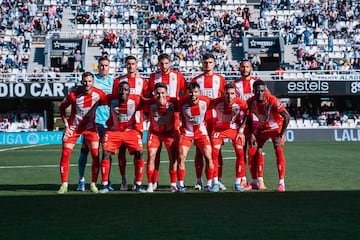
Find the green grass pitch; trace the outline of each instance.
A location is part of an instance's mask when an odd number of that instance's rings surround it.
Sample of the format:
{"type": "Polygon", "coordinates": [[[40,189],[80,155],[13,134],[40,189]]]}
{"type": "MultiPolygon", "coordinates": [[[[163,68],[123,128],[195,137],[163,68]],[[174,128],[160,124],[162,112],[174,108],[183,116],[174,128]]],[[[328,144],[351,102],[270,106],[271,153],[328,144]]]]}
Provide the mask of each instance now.
{"type": "MultiPolygon", "coordinates": [[[[230,144],[225,144],[222,151],[225,161],[223,178],[228,190],[220,193],[196,192],[192,190],[195,180],[193,161],[194,150],[188,157],[186,179],[187,190],[184,194],[170,193],[169,188],[168,164],[164,149],[160,171],[160,188],[158,192],[145,194],[115,191],[104,195],[87,192],[83,193],[76,192],[77,174],[76,162],[80,146],[75,147],[71,160],[70,175],[70,192],[62,197],[56,194],[60,181],[58,166],[62,147],[58,145],[28,146],[10,146],[0,145],[0,203],[2,207],[0,211],[0,239],[228,239],[360,239],[359,220],[360,207],[359,142],[298,142],[285,144],[285,153],[287,161],[286,186],[287,190],[284,194],[275,192],[278,179],[275,164],[275,158],[271,143],[265,146],[265,182],[268,189],[264,191],[253,191],[242,193],[235,192],[231,189],[234,181],[234,154],[230,144]]],[[[112,164],[111,180],[119,190],[120,178],[117,162],[112,164]]],[[[133,177],[132,157],[128,156],[127,177],[129,183],[133,177]]],[[[86,180],[90,180],[90,165],[86,171],[86,180]]],[[[147,185],[145,174],[143,183],[147,185]]]]}

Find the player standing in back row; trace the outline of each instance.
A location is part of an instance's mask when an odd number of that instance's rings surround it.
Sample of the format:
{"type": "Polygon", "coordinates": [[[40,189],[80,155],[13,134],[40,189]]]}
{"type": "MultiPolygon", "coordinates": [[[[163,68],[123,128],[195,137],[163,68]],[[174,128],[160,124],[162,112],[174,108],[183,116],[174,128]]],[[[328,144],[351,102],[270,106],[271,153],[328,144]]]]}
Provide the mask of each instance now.
{"type": "MultiPolygon", "coordinates": [[[[241,77],[233,82],[234,86],[235,85],[237,97],[245,101],[247,101],[250,97],[254,96],[253,87],[254,82],[260,79],[252,75],[253,68],[251,62],[248,60],[243,60],[240,64],[240,69],[241,77]]],[[[246,137],[244,148],[244,160],[246,163],[246,151],[248,155],[248,163],[252,180],[254,182],[257,178],[257,168],[256,163],[252,161],[254,155],[256,151],[256,148],[252,146],[247,146],[250,139],[250,132],[248,126],[246,126],[245,131],[245,139],[246,137]]],[[[242,180],[240,184],[241,188],[248,189],[250,186],[246,180],[242,180]]],[[[257,186],[261,189],[265,189],[264,182],[260,181],[257,186]]],[[[253,115],[248,117],[252,117],[254,122],[253,127],[256,127],[256,123],[257,121],[256,116],[253,115]]]]}
{"type": "MultiPolygon", "coordinates": [[[[224,92],[224,87],[226,83],[224,76],[221,75],[215,72],[214,69],[216,65],[215,58],[213,54],[208,53],[203,56],[202,61],[203,73],[193,78],[190,82],[195,82],[199,84],[200,88],[200,94],[203,96],[208,96],[211,100],[222,96],[224,92]]],[[[196,153],[194,162],[197,180],[194,189],[201,190],[203,185],[202,182],[202,175],[204,160],[200,150],[196,147],[196,153]]],[[[207,129],[209,136],[211,136],[213,129],[213,123],[217,113],[213,110],[208,110],[205,118],[207,129]]],[[[217,172],[219,173],[220,186],[220,190],[226,190],[225,186],[221,183],[222,171],[222,165],[223,165],[221,152],[219,150],[219,168],[217,172]]]]}
{"type": "MultiPolygon", "coordinates": [[[[109,75],[110,65],[110,60],[105,56],[101,56],[98,61],[98,73],[94,75],[94,86],[102,90],[107,94],[111,94],[113,86],[114,81],[113,76],[109,75]]],[[[80,191],[85,191],[85,181],[84,174],[86,166],[87,160],[87,156],[89,152],[87,145],[83,142],[78,159],[79,182],[77,190],[80,191]]],[[[98,131],[99,136],[101,141],[106,128],[106,122],[109,117],[109,107],[104,105],[100,106],[96,109],[96,119],[95,119],[98,131]]],[[[111,183],[108,184],[109,190],[113,190],[111,183]]]]}
{"type": "MultiPolygon", "coordinates": [[[[158,57],[158,71],[150,74],[149,83],[149,92],[153,93],[156,84],[160,82],[166,84],[169,97],[178,99],[186,94],[187,89],[186,82],[182,73],[171,69],[170,56],[167,54],[160,54],[158,57]]],[[[161,145],[158,149],[157,155],[155,161],[155,168],[153,176],[153,187],[155,191],[158,184],[158,180],[160,159],[161,145]]],[[[179,112],[175,112],[175,127],[177,130],[180,126],[179,112]]]]}
{"type": "MultiPolygon", "coordinates": [[[[127,72],[126,74],[118,77],[114,80],[114,84],[112,93],[117,94],[119,84],[122,82],[128,82],[130,86],[130,93],[139,96],[148,96],[148,84],[144,77],[140,76],[137,70],[138,64],[137,60],[134,56],[130,55],[125,58],[125,65],[127,72]]],[[[123,191],[127,191],[128,189],[127,181],[126,176],[126,148],[123,144],[119,149],[118,160],[120,172],[122,180],[120,190],[123,191]]],[[[134,114],[136,114],[136,129],[143,135],[143,115],[142,111],[138,111],[134,114]]],[[[139,166],[134,159],[134,167],[139,166]]],[[[134,170],[137,172],[137,169],[134,170]]]]}

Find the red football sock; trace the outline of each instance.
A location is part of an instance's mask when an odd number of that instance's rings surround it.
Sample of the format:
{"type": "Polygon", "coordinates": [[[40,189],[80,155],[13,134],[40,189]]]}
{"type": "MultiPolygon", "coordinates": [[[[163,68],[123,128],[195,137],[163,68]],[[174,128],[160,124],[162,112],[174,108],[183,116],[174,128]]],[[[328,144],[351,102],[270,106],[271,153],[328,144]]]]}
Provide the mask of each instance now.
{"type": "Polygon", "coordinates": [[[170,182],[172,183],[176,183],[177,179],[177,171],[175,170],[169,170],[170,178],[170,182]]]}
{"type": "Polygon", "coordinates": [[[214,169],[212,168],[213,169],[207,168],[206,167],[205,174],[206,172],[206,177],[208,181],[213,179],[213,177],[214,169]]]}
{"type": "Polygon", "coordinates": [[[220,178],[218,179],[222,178],[223,168],[223,159],[221,151],[221,149],[220,149],[218,157],[218,164],[217,173],[218,171],[217,176],[220,178]]]}
{"type": "Polygon", "coordinates": [[[277,147],[275,150],[277,160],[277,164],[278,172],[279,179],[283,179],[285,178],[285,174],[286,162],[285,157],[283,151],[283,147],[277,147]]]}
{"type": "Polygon", "coordinates": [[[180,181],[184,181],[185,175],[185,169],[178,169],[177,173],[178,171],[178,180],[180,181]]]}
{"type": "Polygon", "coordinates": [[[214,147],[213,146],[212,158],[214,166],[213,175],[213,177],[217,177],[219,176],[218,172],[219,174],[219,149],[218,149],[214,147]]]}
{"type": "Polygon", "coordinates": [[[102,181],[103,183],[106,182],[110,181],[109,180],[110,164],[110,159],[104,159],[101,161],[101,165],[102,181]]]}
{"type": "Polygon", "coordinates": [[[144,160],[142,159],[138,159],[140,160],[134,160],[136,161],[135,164],[135,181],[138,182],[142,182],[142,180],[144,169],[144,160]]]}
{"type": "Polygon", "coordinates": [[[152,183],[153,176],[154,172],[154,170],[148,170],[146,171],[147,177],[147,179],[148,183],[152,183]]]}
{"type": "Polygon", "coordinates": [[[244,159],[244,153],[243,149],[237,149],[235,150],[236,154],[236,159],[235,168],[236,178],[240,178],[246,176],[246,165],[244,159]]]}
{"type": "Polygon", "coordinates": [[[159,176],[159,172],[160,162],[161,158],[160,160],[160,155],[161,151],[157,151],[155,159],[155,168],[153,177],[152,182],[158,182],[159,176]]]}
{"type": "Polygon", "coordinates": [[[65,148],[65,146],[62,150],[62,154],[60,164],[60,169],[61,181],[64,182],[68,182],[69,164],[69,160],[71,155],[72,149],[70,148],[65,148]]]}
{"type": "Polygon", "coordinates": [[[257,159],[257,174],[258,178],[263,177],[264,165],[264,156],[261,151],[260,154],[258,151],[256,155],[257,159]]]}
{"type": "Polygon", "coordinates": [[[254,147],[249,147],[248,150],[248,163],[250,171],[251,177],[253,179],[257,179],[257,163],[256,148],[254,147]]]}
{"type": "Polygon", "coordinates": [[[100,163],[99,158],[99,152],[98,148],[94,149],[91,149],[92,163],[91,170],[92,168],[92,182],[94,182],[96,183],[98,178],[99,172],[100,163]]]}
{"type": "Polygon", "coordinates": [[[197,180],[198,178],[199,180],[202,176],[202,173],[204,164],[203,157],[200,151],[201,150],[196,150],[196,154],[195,157],[194,162],[196,173],[197,180]]]}

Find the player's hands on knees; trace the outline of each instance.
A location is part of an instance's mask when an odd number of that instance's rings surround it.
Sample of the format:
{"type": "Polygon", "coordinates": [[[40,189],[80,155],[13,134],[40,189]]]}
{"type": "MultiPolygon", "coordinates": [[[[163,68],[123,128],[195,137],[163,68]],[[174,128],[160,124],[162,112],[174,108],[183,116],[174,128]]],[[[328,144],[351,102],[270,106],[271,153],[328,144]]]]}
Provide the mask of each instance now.
{"type": "Polygon", "coordinates": [[[249,142],[249,146],[256,146],[256,137],[254,133],[251,133],[250,136],[249,142]]]}
{"type": "Polygon", "coordinates": [[[283,136],[281,135],[280,135],[274,138],[274,147],[279,147],[282,143],[283,136]]]}
{"type": "Polygon", "coordinates": [[[69,127],[66,127],[64,131],[63,138],[64,142],[65,141],[70,137],[72,136],[73,132],[69,127]]]}
{"type": "Polygon", "coordinates": [[[238,141],[240,139],[242,145],[244,146],[245,144],[245,135],[242,133],[238,133],[236,137],[236,141],[238,141]]]}

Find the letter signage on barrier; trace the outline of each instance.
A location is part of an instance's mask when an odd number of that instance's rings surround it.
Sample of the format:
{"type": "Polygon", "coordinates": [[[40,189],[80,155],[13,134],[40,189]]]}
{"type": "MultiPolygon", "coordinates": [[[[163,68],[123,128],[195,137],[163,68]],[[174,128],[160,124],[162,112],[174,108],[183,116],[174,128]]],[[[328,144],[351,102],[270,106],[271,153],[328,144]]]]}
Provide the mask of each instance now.
{"type": "Polygon", "coordinates": [[[332,96],[350,95],[360,95],[360,82],[344,81],[322,81],[318,80],[312,81],[313,80],[293,81],[268,81],[266,82],[270,91],[275,95],[278,96],[294,97],[298,96],[313,95],[332,96]]]}
{"type": "Polygon", "coordinates": [[[71,88],[75,86],[75,82],[59,83],[39,83],[0,83],[0,97],[5,98],[34,98],[59,99],[63,99],[68,93],[71,88]]]}
{"type": "MultiPolygon", "coordinates": [[[[332,141],[339,142],[360,141],[360,128],[318,128],[299,129],[293,128],[295,129],[288,129],[286,132],[286,141],[289,142],[317,141],[332,141]]],[[[64,132],[58,131],[53,132],[20,132],[22,133],[14,132],[0,132],[0,145],[8,145],[15,144],[19,145],[36,144],[62,144],[62,133],[64,132]]],[[[147,135],[147,131],[144,130],[143,143],[146,143],[147,135]]],[[[81,138],[76,142],[81,145],[81,138]]]]}

